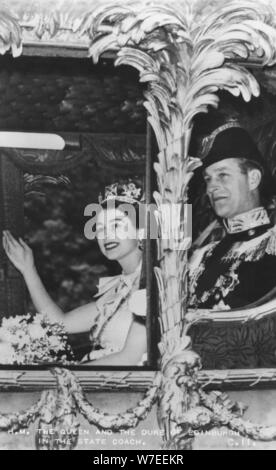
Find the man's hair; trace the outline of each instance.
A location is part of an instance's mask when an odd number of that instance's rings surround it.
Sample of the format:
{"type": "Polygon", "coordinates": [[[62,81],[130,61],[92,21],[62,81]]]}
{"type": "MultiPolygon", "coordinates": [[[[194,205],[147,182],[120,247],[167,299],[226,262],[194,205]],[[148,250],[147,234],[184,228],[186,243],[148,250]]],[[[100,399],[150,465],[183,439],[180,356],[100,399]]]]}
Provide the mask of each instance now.
{"type": "Polygon", "coordinates": [[[262,174],[263,176],[263,173],[258,165],[254,162],[245,158],[239,158],[238,161],[239,166],[241,171],[243,174],[247,174],[249,170],[258,169],[262,174]]]}
{"type": "Polygon", "coordinates": [[[262,204],[265,205],[267,204],[270,198],[270,196],[269,192],[266,187],[265,183],[265,179],[262,171],[259,166],[252,161],[245,158],[240,158],[237,160],[241,171],[244,174],[248,174],[249,171],[254,169],[258,169],[261,173],[261,180],[259,185],[257,189],[259,190],[260,199],[262,204]]]}

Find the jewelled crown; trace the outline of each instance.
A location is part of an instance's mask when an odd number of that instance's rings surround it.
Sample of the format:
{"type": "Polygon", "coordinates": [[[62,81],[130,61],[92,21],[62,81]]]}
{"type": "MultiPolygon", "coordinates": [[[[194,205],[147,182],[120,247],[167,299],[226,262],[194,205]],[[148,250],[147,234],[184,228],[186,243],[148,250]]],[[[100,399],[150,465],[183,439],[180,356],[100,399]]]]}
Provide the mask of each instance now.
{"type": "Polygon", "coordinates": [[[137,183],[131,180],[126,181],[128,182],[117,182],[110,185],[106,186],[104,194],[104,198],[101,193],[99,196],[99,203],[102,204],[109,200],[116,200],[124,203],[128,203],[132,204],[142,202],[143,198],[143,191],[141,187],[139,187],[137,183]]]}

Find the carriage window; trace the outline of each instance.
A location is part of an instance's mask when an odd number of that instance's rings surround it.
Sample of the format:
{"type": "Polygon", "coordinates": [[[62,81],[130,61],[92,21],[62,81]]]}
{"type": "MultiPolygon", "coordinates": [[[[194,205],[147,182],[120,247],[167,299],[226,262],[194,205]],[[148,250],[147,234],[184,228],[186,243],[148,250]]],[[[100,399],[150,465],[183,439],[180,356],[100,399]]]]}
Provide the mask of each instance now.
{"type": "Polygon", "coordinates": [[[154,320],[150,312],[152,259],[151,242],[147,239],[145,213],[140,207],[150,200],[150,164],[151,149],[146,149],[147,135],[146,117],[142,106],[143,90],[134,71],[124,67],[115,70],[111,61],[103,60],[97,68],[87,60],[34,59],[22,58],[15,62],[4,57],[0,79],[13,105],[8,117],[0,114],[0,130],[12,132],[55,133],[66,143],[63,150],[39,148],[1,148],[1,162],[3,169],[2,184],[8,201],[18,183],[17,199],[12,202],[13,213],[2,207],[4,237],[1,251],[3,296],[6,308],[0,313],[3,318],[0,336],[6,364],[22,364],[63,363],[85,367],[153,367],[155,359],[152,329],[154,320]],[[14,339],[21,328],[20,348],[14,339]],[[16,174],[11,182],[7,167],[16,174]],[[4,290],[8,284],[8,302],[4,290]]]}
{"type": "Polygon", "coordinates": [[[266,310],[273,310],[270,303],[275,297],[276,249],[271,249],[274,233],[271,229],[275,224],[275,125],[272,110],[276,110],[276,98],[263,89],[261,97],[245,104],[241,99],[234,98],[225,93],[220,93],[221,103],[219,111],[211,111],[207,118],[201,115],[196,119],[191,148],[191,155],[200,155],[203,159],[205,170],[199,172],[194,176],[190,189],[190,197],[193,204],[193,253],[190,262],[193,280],[190,290],[190,308],[196,309],[198,318],[205,308],[211,321],[192,326],[190,331],[193,341],[194,349],[201,355],[204,369],[236,369],[276,367],[276,316],[264,317],[266,310]],[[234,309],[236,316],[245,319],[248,309],[254,309],[258,321],[246,322],[229,322],[228,314],[234,309]],[[250,163],[241,158],[227,159],[218,158],[218,145],[224,157],[229,150],[232,156],[239,157],[246,139],[246,149],[250,148],[250,163]],[[239,182],[245,181],[248,186],[248,174],[253,175],[256,182],[254,193],[244,194],[239,182]],[[239,138],[233,139],[234,133],[239,134],[239,138]],[[220,317],[220,321],[212,321],[212,314],[214,319],[220,317]],[[200,262],[196,255],[203,255],[200,262]],[[246,209],[244,202],[248,204],[250,210],[246,209]],[[235,152],[232,145],[236,145],[235,152]]]}

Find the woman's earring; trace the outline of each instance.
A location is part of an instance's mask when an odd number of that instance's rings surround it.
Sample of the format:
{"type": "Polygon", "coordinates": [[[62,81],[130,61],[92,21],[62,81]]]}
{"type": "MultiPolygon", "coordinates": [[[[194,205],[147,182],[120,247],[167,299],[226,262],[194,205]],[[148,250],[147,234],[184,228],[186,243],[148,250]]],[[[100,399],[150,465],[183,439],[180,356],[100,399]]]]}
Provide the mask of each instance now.
{"type": "Polygon", "coordinates": [[[143,251],[144,247],[144,244],[142,239],[139,239],[138,242],[138,246],[139,250],[143,251]]]}

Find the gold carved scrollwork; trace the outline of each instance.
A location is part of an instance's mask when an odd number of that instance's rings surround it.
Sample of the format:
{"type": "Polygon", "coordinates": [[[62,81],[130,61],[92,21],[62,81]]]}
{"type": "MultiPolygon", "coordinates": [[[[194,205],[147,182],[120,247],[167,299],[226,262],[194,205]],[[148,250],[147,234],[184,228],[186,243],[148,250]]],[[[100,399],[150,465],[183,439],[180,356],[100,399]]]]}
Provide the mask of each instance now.
{"type": "Polygon", "coordinates": [[[71,185],[70,179],[67,177],[62,175],[54,177],[54,176],[35,175],[29,174],[24,174],[24,192],[25,196],[29,196],[35,194],[40,195],[44,195],[43,190],[43,185],[56,185],[63,186],[67,187],[71,185]]]}
{"type": "Polygon", "coordinates": [[[22,52],[22,36],[21,27],[16,17],[12,14],[11,14],[9,10],[0,8],[0,54],[4,54],[10,50],[15,58],[16,57],[20,56],[22,52]]]}
{"type": "Polygon", "coordinates": [[[185,300],[187,296],[187,258],[185,249],[179,250],[175,248],[173,233],[168,238],[166,232],[166,212],[162,208],[187,202],[187,187],[193,171],[201,163],[190,157],[188,152],[194,116],[207,111],[210,106],[218,107],[219,99],[216,93],[221,89],[226,90],[235,96],[241,95],[246,102],[260,93],[259,86],[256,80],[243,64],[247,61],[256,61],[262,66],[274,64],[276,60],[275,49],[276,31],[273,26],[274,13],[267,4],[259,3],[257,8],[251,2],[221,2],[208,9],[208,13],[199,15],[199,9],[203,2],[175,2],[169,3],[139,2],[134,6],[130,4],[124,7],[108,5],[91,14],[91,40],[90,53],[95,62],[108,48],[117,51],[116,65],[126,64],[134,67],[140,72],[140,80],[148,83],[145,106],[159,146],[159,162],[155,164],[158,181],[158,191],[154,195],[159,210],[158,215],[160,231],[159,250],[160,268],[156,268],[160,302],[160,320],[162,337],[160,346],[163,378],[160,394],[159,418],[165,430],[166,442],[169,448],[189,447],[194,430],[223,425],[232,426],[234,420],[237,430],[242,434],[260,438],[268,435],[275,438],[275,429],[259,432],[249,432],[249,428],[242,420],[236,421],[237,416],[233,410],[228,410],[218,398],[208,401],[208,395],[201,390],[197,380],[197,371],[200,366],[200,358],[191,350],[191,343],[184,333],[189,327],[190,315],[186,316],[185,300]],[[216,407],[228,414],[223,423],[215,412],[216,407]]]}

